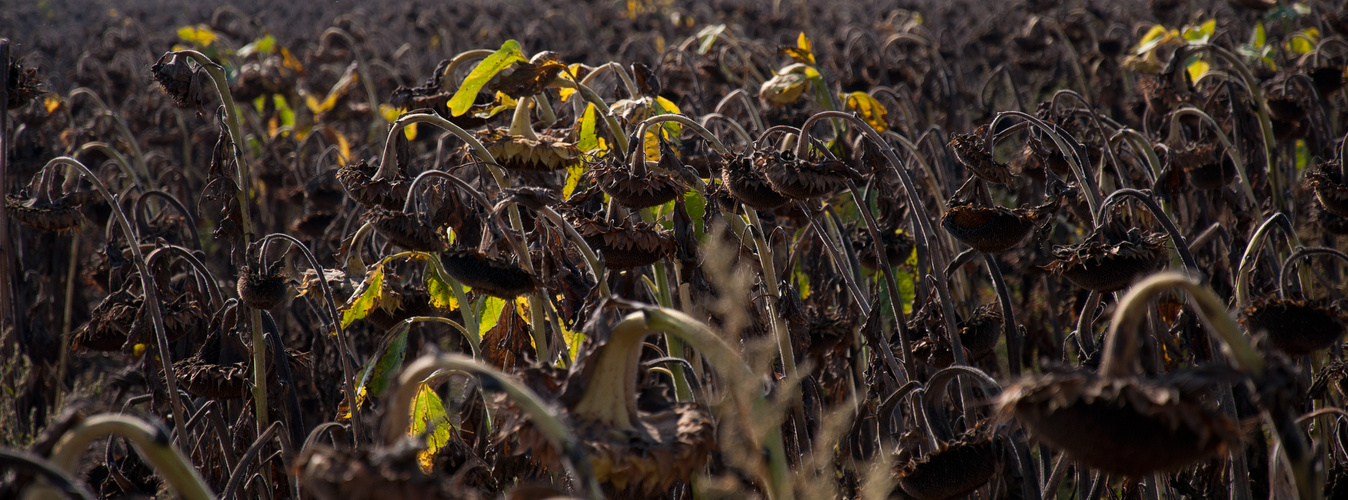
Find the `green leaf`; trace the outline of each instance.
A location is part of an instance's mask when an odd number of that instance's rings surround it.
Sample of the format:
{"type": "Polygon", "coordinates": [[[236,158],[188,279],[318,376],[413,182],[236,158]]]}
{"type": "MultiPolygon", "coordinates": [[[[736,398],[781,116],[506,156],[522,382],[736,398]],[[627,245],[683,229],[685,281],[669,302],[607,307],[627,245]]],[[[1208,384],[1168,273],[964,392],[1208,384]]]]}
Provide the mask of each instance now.
{"type": "Polygon", "coordinates": [[[218,39],[218,35],[207,26],[203,24],[195,26],[186,26],[182,27],[177,30],[177,36],[181,39],[201,47],[208,47],[218,39]]]}
{"type": "Polygon", "coordinates": [[[342,327],[345,328],[351,325],[354,321],[365,318],[372,309],[378,305],[380,292],[383,280],[383,269],[381,267],[367,275],[365,280],[355,293],[343,310],[342,319],[342,327]]]}
{"type": "Polygon", "coordinates": [[[580,331],[574,331],[563,323],[559,322],[563,339],[567,348],[567,352],[570,361],[574,362],[580,347],[586,337],[584,333],[580,331]]]}
{"type": "Polygon", "coordinates": [[[707,27],[700,31],[697,36],[701,40],[696,52],[700,55],[706,55],[718,37],[728,27],[724,24],[707,27]]]}
{"type": "Polygon", "coordinates": [[[1267,42],[1267,37],[1266,30],[1262,22],[1256,22],[1256,23],[1252,37],[1251,45],[1256,48],[1263,48],[1267,42]]]}
{"type": "Polygon", "coordinates": [[[1185,41],[1202,43],[1206,43],[1215,31],[1216,23],[1215,19],[1211,19],[1197,26],[1186,26],[1183,30],[1181,36],[1185,41]]]}
{"type": "Polygon", "coordinates": [[[580,129],[576,145],[581,152],[588,152],[598,147],[599,143],[596,130],[596,109],[593,103],[588,103],[586,108],[580,119],[579,124],[580,129]]]}
{"type": "Polygon", "coordinates": [[[287,101],[282,95],[277,94],[273,96],[273,102],[279,115],[281,125],[293,128],[295,121],[295,114],[292,108],[290,108],[287,101]]]}
{"type": "Polygon", "coordinates": [[[452,311],[458,309],[459,305],[457,299],[453,293],[451,285],[440,276],[438,272],[433,269],[428,269],[425,274],[427,291],[430,296],[430,302],[433,307],[452,311]]]}
{"type": "Polygon", "coordinates": [[[480,301],[480,305],[478,309],[478,335],[482,336],[497,324],[502,311],[506,305],[506,301],[500,298],[488,296],[484,300],[480,301]]]}
{"type": "Polygon", "coordinates": [[[398,333],[384,339],[384,343],[376,353],[383,354],[371,358],[361,372],[361,378],[359,386],[367,397],[380,397],[386,392],[393,378],[399,371],[406,353],[408,329],[404,324],[397,328],[398,333]]]}
{"type": "Polygon", "coordinates": [[[1309,163],[1310,159],[1310,153],[1305,140],[1297,139],[1296,144],[1295,167],[1298,172],[1302,171],[1309,163]]]}
{"type": "Polygon", "coordinates": [[[1297,55],[1305,54],[1311,52],[1321,36],[1318,29],[1314,27],[1309,27],[1304,30],[1294,33],[1290,39],[1286,42],[1285,47],[1290,51],[1297,55]]]}
{"type": "Polygon", "coordinates": [[[705,231],[703,224],[703,219],[705,215],[706,205],[706,199],[696,190],[689,190],[684,195],[684,199],[685,209],[690,217],[694,221],[695,236],[699,241],[704,237],[705,231]]]}
{"type": "Polygon", "coordinates": [[[442,400],[428,384],[421,384],[414,399],[410,417],[411,421],[408,430],[408,435],[414,437],[426,436],[426,448],[418,453],[418,461],[423,472],[430,473],[435,453],[448,444],[453,426],[449,419],[442,400]]]}
{"type": "Polygon", "coordinates": [[[515,62],[527,61],[518,42],[512,39],[506,41],[497,51],[480,62],[465,79],[447,105],[454,116],[460,116],[471,108],[478,92],[483,86],[500,72],[515,62]]]}
{"type": "Polygon", "coordinates": [[[268,34],[240,48],[237,52],[238,57],[247,57],[255,53],[266,54],[272,53],[275,49],[276,40],[272,35],[268,34]]]}

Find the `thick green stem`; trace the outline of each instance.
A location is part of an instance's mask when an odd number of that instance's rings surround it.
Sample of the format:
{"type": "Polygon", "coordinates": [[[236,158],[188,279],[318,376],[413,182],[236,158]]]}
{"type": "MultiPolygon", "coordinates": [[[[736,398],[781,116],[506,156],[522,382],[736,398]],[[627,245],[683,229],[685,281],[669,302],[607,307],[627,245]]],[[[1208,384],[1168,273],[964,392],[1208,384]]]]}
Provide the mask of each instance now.
{"type": "MultiPolygon", "coordinates": [[[[53,449],[52,462],[70,475],[77,472],[81,457],[92,442],[109,435],[115,435],[125,438],[135,446],[140,454],[165,480],[177,495],[189,500],[214,500],[214,495],[196,469],[184,454],[171,444],[169,438],[163,430],[135,417],[110,414],[90,416],[64,433],[53,449]]],[[[28,498],[39,500],[61,498],[55,491],[45,488],[35,488],[29,491],[28,498]]]]}

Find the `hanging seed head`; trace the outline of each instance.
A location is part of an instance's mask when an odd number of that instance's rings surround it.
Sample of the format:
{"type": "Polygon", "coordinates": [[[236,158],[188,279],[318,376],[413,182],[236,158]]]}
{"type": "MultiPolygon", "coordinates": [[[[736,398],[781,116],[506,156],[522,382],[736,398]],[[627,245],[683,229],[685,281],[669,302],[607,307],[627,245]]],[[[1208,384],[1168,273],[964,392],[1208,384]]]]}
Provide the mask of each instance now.
{"type": "Polygon", "coordinates": [[[248,367],[244,363],[220,364],[210,363],[198,356],[193,356],[173,363],[178,382],[186,391],[194,396],[212,399],[237,399],[247,396],[250,390],[248,367]]]}
{"type": "Polygon", "coordinates": [[[531,60],[516,62],[510,67],[504,70],[487,85],[488,91],[503,93],[515,99],[541,94],[548,84],[554,80],[567,67],[559,59],[559,53],[546,51],[535,55],[531,60]]]}
{"type": "Polygon", "coordinates": [[[1339,216],[1348,216],[1348,187],[1341,182],[1338,166],[1330,163],[1320,165],[1319,167],[1307,174],[1307,178],[1324,210],[1339,216]]]}
{"type": "Polygon", "coordinates": [[[1300,356],[1331,347],[1343,337],[1348,324],[1348,317],[1336,306],[1326,301],[1312,301],[1295,299],[1261,298],[1243,310],[1241,322],[1251,334],[1265,330],[1273,346],[1291,356],[1300,356]]]}
{"type": "Polygon", "coordinates": [[[1298,123],[1306,117],[1306,108],[1296,96],[1288,94],[1279,94],[1266,97],[1266,108],[1271,116],[1275,119],[1283,122],[1298,123]]]}
{"type": "Polygon", "coordinates": [[[995,444],[989,437],[966,436],[961,440],[951,443],[943,443],[940,448],[925,456],[897,466],[898,488],[915,500],[949,500],[963,498],[989,481],[998,468],[998,456],[995,444]]]}
{"type": "Polygon", "coordinates": [[[578,231],[586,241],[601,257],[606,265],[611,268],[629,268],[640,267],[652,264],[665,257],[673,255],[676,245],[670,232],[657,230],[643,223],[614,225],[602,220],[590,219],[582,219],[576,226],[578,231]]]}
{"type": "Polygon", "coordinates": [[[787,203],[791,200],[780,194],[771,187],[761,172],[756,169],[754,157],[746,155],[735,155],[724,158],[720,171],[722,182],[731,196],[748,207],[761,210],[766,210],[778,207],[787,203]]]}
{"type": "Polygon", "coordinates": [[[501,166],[512,170],[546,172],[566,169],[576,165],[580,162],[581,153],[575,145],[555,136],[549,131],[540,132],[537,140],[511,135],[505,129],[489,129],[478,133],[478,138],[501,166]]]}
{"type": "Polygon", "coordinates": [[[529,273],[516,264],[504,260],[491,258],[480,252],[470,249],[451,249],[441,253],[441,261],[446,273],[455,280],[480,292],[496,297],[508,299],[531,292],[538,288],[539,282],[529,273]]]}
{"type": "Polygon", "coordinates": [[[1014,179],[1007,165],[996,162],[992,154],[983,143],[979,131],[972,134],[954,134],[948,144],[957,159],[973,176],[990,183],[1006,185],[1013,185],[1014,179]]]}
{"type": "Polygon", "coordinates": [[[1326,209],[1317,203],[1311,206],[1311,217],[1328,233],[1338,235],[1348,235],[1348,217],[1344,217],[1336,214],[1326,209]]]}
{"type": "Polygon", "coordinates": [[[1196,188],[1202,190],[1219,190],[1236,179],[1236,171],[1234,163],[1229,156],[1219,151],[1213,143],[1196,143],[1186,145],[1176,150],[1172,149],[1173,153],[1173,162],[1184,171],[1189,182],[1196,188]]]}
{"type": "Polygon", "coordinates": [[[124,290],[109,295],[92,311],[90,320],[76,331],[72,340],[72,348],[76,350],[87,350],[107,352],[117,351],[126,343],[143,301],[124,290]]]}
{"type": "Polygon", "coordinates": [[[958,322],[960,333],[961,344],[968,353],[970,358],[977,359],[990,354],[996,346],[1001,336],[1003,319],[996,304],[984,304],[975,309],[974,314],[968,319],[958,322]]]}
{"type": "Polygon", "coordinates": [[[753,158],[755,169],[763,174],[771,188],[785,197],[800,200],[822,197],[847,188],[848,181],[862,178],[844,162],[836,159],[821,159],[817,160],[796,158],[792,153],[780,153],[773,151],[756,151],[753,158]]]}
{"type": "Polygon", "coordinates": [[[942,227],[958,240],[983,253],[999,253],[1015,248],[1036,227],[1029,211],[1022,209],[1013,210],[998,206],[994,207],[979,207],[971,204],[951,207],[942,218],[942,227]]]}
{"type": "Polygon", "coordinates": [[[339,169],[336,175],[338,181],[349,196],[365,208],[381,207],[391,210],[401,210],[408,195],[409,183],[399,174],[392,179],[384,180],[375,180],[374,176],[378,170],[363,160],[356,164],[349,164],[339,169]]]}
{"type": "MultiPolygon", "coordinates": [[[[907,261],[912,254],[916,243],[910,234],[882,228],[879,232],[887,260],[891,266],[900,265],[907,261]]],[[[857,232],[851,239],[851,243],[861,265],[872,270],[879,270],[881,267],[876,248],[869,231],[862,230],[857,232]]]]}
{"type": "Polygon", "coordinates": [[[242,302],[249,307],[261,310],[270,310],[284,302],[288,292],[288,285],[285,278],[280,271],[282,266],[279,262],[269,266],[263,264],[253,263],[241,269],[237,284],[237,291],[242,302]]]}
{"type": "Polygon", "coordinates": [[[161,59],[151,67],[152,76],[158,82],[165,93],[172,97],[180,108],[198,108],[205,102],[198,88],[200,82],[198,72],[190,67],[188,57],[181,54],[173,54],[167,63],[161,59]]]}
{"type": "Polygon", "coordinates": [[[5,200],[6,209],[13,218],[21,224],[32,229],[43,232],[72,233],[78,231],[85,219],[78,207],[72,203],[69,197],[65,197],[52,201],[43,201],[40,197],[26,199],[13,195],[6,195],[5,200]]]}
{"type": "MultiPolygon", "coordinates": [[[[1143,380],[1102,378],[1090,372],[1035,375],[1021,380],[1001,394],[997,412],[1004,418],[1015,416],[1036,439],[1065,452],[1075,460],[1108,473],[1138,478],[1155,473],[1170,472],[1224,452],[1227,444],[1238,442],[1238,425],[1223,414],[1199,402],[1201,396],[1184,392],[1178,387],[1143,380]]],[[[1194,385],[1216,385],[1211,381],[1194,385]]]]}
{"type": "Polygon", "coordinates": [[[327,234],[327,229],[336,217],[336,212],[318,211],[307,212],[290,226],[290,229],[308,238],[320,238],[327,234]]]}
{"type": "Polygon", "coordinates": [[[396,245],[412,250],[427,252],[437,252],[443,250],[446,245],[439,232],[417,216],[400,211],[389,210],[379,207],[373,207],[364,216],[365,221],[371,224],[377,232],[387,238],[396,245]]]}
{"type": "Polygon", "coordinates": [[[8,67],[8,79],[6,83],[7,109],[12,110],[21,108],[43,93],[41,83],[38,79],[36,70],[31,68],[24,68],[17,59],[11,58],[7,61],[8,67]]]}
{"type": "Polygon", "coordinates": [[[1137,228],[1132,228],[1121,238],[1107,238],[1116,241],[1109,243],[1092,240],[1076,245],[1055,247],[1053,253],[1056,260],[1043,268],[1062,276],[1081,288],[1101,292],[1111,292],[1125,289],[1134,282],[1164,265],[1167,256],[1166,235],[1159,233],[1145,233],[1137,228]]]}
{"type": "Polygon", "coordinates": [[[1308,70],[1308,76],[1310,77],[1318,95],[1327,99],[1332,93],[1336,92],[1344,86],[1344,71],[1342,67],[1327,66],[1325,67],[1318,67],[1308,70]]]}
{"type": "Polygon", "coordinates": [[[613,154],[605,154],[592,169],[594,173],[598,187],[620,205],[636,209],[662,205],[674,199],[687,190],[686,186],[671,176],[662,172],[646,171],[644,176],[639,176],[624,166],[618,156],[613,154]]]}

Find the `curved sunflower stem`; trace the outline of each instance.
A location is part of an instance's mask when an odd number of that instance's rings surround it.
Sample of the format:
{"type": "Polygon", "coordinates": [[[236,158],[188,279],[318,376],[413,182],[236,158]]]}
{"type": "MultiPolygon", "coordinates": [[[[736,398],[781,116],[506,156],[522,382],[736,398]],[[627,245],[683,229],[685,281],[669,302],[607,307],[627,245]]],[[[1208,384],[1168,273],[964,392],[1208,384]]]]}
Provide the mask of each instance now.
{"type": "Polygon", "coordinates": [[[70,154],[73,157],[77,157],[90,150],[97,151],[109,157],[133,183],[144,191],[150,190],[151,180],[147,171],[141,171],[138,176],[124,155],[107,143],[102,141],[92,141],[83,144],[70,154]]]}
{"type": "MultiPolygon", "coordinates": [[[[1061,89],[1054,93],[1050,101],[1050,115],[1056,112],[1060,98],[1073,98],[1081,104],[1101,137],[1108,137],[1109,135],[1100,116],[1096,110],[1082,94],[1070,89],[1061,89]]],[[[1110,142],[1104,140],[1103,147],[1106,158],[1110,161],[1119,177],[1123,177],[1121,166],[1110,142]]],[[[1064,37],[1063,42],[1069,51],[1073,51],[1072,61],[1080,76],[1081,69],[1070,43],[1064,37]]],[[[1103,185],[1104,169],[1100,168],[1097,172],[1096,182],[1097,186],[1103,185]]],[[[1084,93],[1088,90],[1083,78],[1080,82],[1084,93]]],[[[1056,31],[1061,35],[1061,28],[1055,26],[1056,31]]]]}
{"type": "MultiPolygon", "coordinates": [[[[422,316],[415,316],[402,321],[402,324],[394,328],[409,328],[414,323],[424,322],[425,323],[439,323],[447,325],[451,327],[462,335],[469,344],[473,359],[480,359],[480,339],[469,331],[462,325],[454,321],[444,317],[422,316]]],[[[460,302],[462,308],[464,303],[460,302]]]]}
{"type": "MultiPolygon", "coordinates": [[[[338,311],[335,302],[333,292],[325,276],[324,269],[315,256],[306,245],[294,237],[284,233],[272,233],[263,237],[261,241],[264,246],[274,239],[279,239],[290,243],[292,248],[298,249],[307,261],[310,266],[317,274],[320,288],[333,330],[332,334],[337,336],[341,353],[341,367],[348,396],[353,402],[356,394],[355,389],[354,369],[351,365],[350,352],[350,343],[341,322],[341,316],[338,311]]],[[[353,415],[352,421],[353,429],[353,444],[356,448],[360,448],[361,425],[360,419],[353,415]]],[[[284,356],[279,351],[275,356],[284,356]]]]}
{"type": "Polygon", "coordinates": [[[730,130],[746,144],[751,144],[755,141],[753,137],[742,125],[725,115],[720,113],[708,113],[701,116],[699,122],[704,127],[708,127],[713,120],[716,120],[727,126],[730,130]]]}
{"type": "Polygon", "coordinates": [[[1002,326],[1007,348],[1009,374],[1014,378],[1019,376],[1021,372],[1021,337],[1014,314],[1014,310],[1006,283],[994,256],[969,249],[954,258],[945,273],[948,277],[960,266],[972,259],[977,255],[981,256],[997,295],[1002,317],[1002,326]]]}
{"type": "Polygon", "coordinates": [[[1109,139],[1110,144],[1119,140],[1127,140],[1134,150],[1133,151],[1142,153],[1147,162],[1150,169],[1150,181],[1154,182],[1160,177],[1161,173],[1162,165],[1154,149],[1147,138],[1137,131],[1130,128],[1125,127],[1117,130],[1109,139]]]}
{"type": "MultiPolygon", "coordinates": [[[[339,27],[333,26],[324,30],[320,35],[320,40],[331,34],[345,39],[356,65],[356,73],[366,93],[367,101],[371,109],[378,109],[379,101],[367,69],[369,65],[359,50],[360,46],[351,34],[339,27]]],[[[374,113],[374,121],[370,123],[371,131],[383,122],[383,116],[379,113],[374,113]]]]}
{"type": "MultiPolygon", "coordinates": [[[[1190,50],[1209,53],[1222,60],[1235,69],[1247,90],[1256,110],[1259,121],[1265,162],[1265,168],[1269,170],[1270,185],[1273,189],[1274,199],[1279,208],[1283,207],[1281,187],[1279,187],[1278,176],[1274,174],[1272,155],[1272,150],[1276,147],[1275,140],[1262,89],[1258,80],[1240,58],[1226,49],[1217,45],[1205,43],[1190,43],[1185,45],[1185,49],[1190,50]]],[[[1184,57],[1189,54],[1177,52],[1174,57],[1184,57]]]]}
{"type": "MultiPolygon", "coordinates": [[[[1170,116],[1170,143],[1179,145],[1183,142],[1180,136],[1180,119],[1185,116],[1194,116],[1199,118],[1210,126],[1211,130],[1222,144],[1226,154],[1231,158],[1239,175],[1242,191],[1249,203],[1257,210],[1260,205],[1252,188],[1246,166],[1241,154],[1227,135],[1221,129],[1213,118],[1203,111],[1193,107],[1185,107],[1173,111],[1170,116]]],[[[1275,199],[1280,200],[1280,194],[1275,184],[1273,188],[1275,199]]],[[[1278,205],[1281,206],[1281,201],[1277,201],[1278,205]]]]}
{"type": "Polygon", "coordinates": [[[1108,377],[1128,376],[1134,362],[1139,326],[1145,317],[1149,300],[1161,292],[1177,288],[1183,289],[1191,297],[1199,315],[1209,327],[1209,331],[1222,343],[1223,348],[1234,367],[1255,377],[1262,375],[1264,370],[1264,360],[1251,346],[1238,325],[1227,313],[1225,303],[1209,288],[1201,284],[1197,279],[1173,272],[1163,272],[1152,275],[1133,286],[1116,307],[1105,339],[1105,350],[1100,369],[1101,374],[1108,377]]]}
{"type": "Polygon", "coordinates": [[[1187,271],[1197,277],[1200,271],[1195,258],[1190,250],[1189,245],[1181,232],[1171,219],[1149,194],[1135,189],[1123,188],[1114,191],[1101,204],[1100,211],[1097,215],[1097,219],[1104,220],[1106,211],[1123,198],[1128,197],[1139,201],[1146,207],[1161,224],[1172,239],[1172,243],[1180,257],[1187,271]]]}
{"type": "Polygon", "coordinates": [[[781,296],[781,292],[771,247],[766,240],[762,231],[762,224],[755,210],[749,209],[745,213],[749,221],[750,229],[749,234],[755,245],[763,275],[762,279],[771,299],[767,303],[767,310],[771,323],[771,329],[776,340],[784,373],[788,379],[795,379],[797,371],[794,355],[790,340],[790,334],[784,318],[778,314],[777,301],[781,296]]]}
{"type": "Polygon", "coordinates": [[[211,301],[213,307],[217,308],[222,307],[225,299],[223,292],[214,276],[204,264],[189,250],[183,247],[175,245],[158,246],[146,256],[147,264],[154,262],[156,258],[162,252],[174,254],[186,262],[195,270],[204,286],[207,294],[211,301]]]}
{"type": "Polygon", "coordinates": [[[476,360],[455,354],[425,355],[410,364],[399,377],[398,388],[391,397],[385,425],[385,444],[392,444],[406,435],[410,421],[412,401],[423,383],[439,371],[461,371],[475,375],[485,383],[496,387],[505,393],[530,416],[532,422],[563,454],[570,466],[577,482],[587,488],[590,499],[600,499],[601,492],[588,459],[582,452],[578,441],[562,420],[562,415],[553,409],[536,393],[512,377],[476,360]]]}
{"type": "Polygon", "coordinates": [[[513,136],[519,136],[534,141],[539,140],[539,137],[532,127],[530,110],[531,104],[534,100],[533,97],[526,96],[518,99],[514,111],[508,133],[513,136]]]}
{"type": "MultiPolygon", "coordinates": [[[[67,474],[76,474],[82,456],[92,442],[110,435],[123,437],[132,443],[140,454],[164,479],[177,495],[189,500],[213,500],[215,496],[192,464],[182,452],[171,444],[170,439],[162,429],[135,417],[112,414],[102,414],[88,417],[64,433],[53,449],[51,462],[67,474]]],[[[49,487],[30,488],[25,497],[32,500],[43,500],[61,498],[49,487]]]]}
{"type": "MultiPolygon", "coordinates": [[[[731,385],[729,393],[741,415],[748,419],[746,423],[765,420],[768,403],[755,375],[739,354],[707,325],[677,310],[651,307],[628,315],[612,329],[611,340],[620,336],[643,337],[652,331],[661,331],[680,338],[709,361],[708,366],[714,370],[720,379],[731,385]]],[[[765,486],[769,498],[776,500],[788,500],[792,498],[791,481],[780,427],[773,425],[757,439],[768,452],[765,486]]],[[[628,386],[635,394],[635,377],[628,386]]],[[[636,348],[641,348],[638,340],[636,348]]]]}
{"type": "MultiPolygon", "coordinates": [[[[118,114],[113,112],[103,100],[91,89],[84,87],[78,87],[69,92],[67,100],[72,101],[79,95],[84,95],[90,98],[104,115],[112,120],[119,133],[126,142],[131,151],[132,158],[135,162],[136,169],[148,183],[151,179],[144,155],[136,138],[131,132],[124,119],[118,114]]],[[[125,165],[125,159],[119,153],[115,156],[108,155],[116,160],[122,158],[121,163],[125,165]]]]}
{"type": "Polygon", "coordinates": [[[83,500],[92,500],[96,498],[87,485],[75,478],[74,474],[63,471],[50,462],[32,453],[16,449],[0,448],[0,465],[10,470],[21,470],[26,469],[36,473],[48,481],[57,490],[68,498],[83,500]]]}
{"type": "Polygon", "coordinates": [[[492,55],[496,51],[488,49],[473,49],[456,54],[449,62],[438,76],[438,85],[441,90],[445,90],[446,79],[452,78],[456,70],[465,64],[484,59],[492,55]]]}
{"type": "Polygon", "coordinates": [[[606,102],[584,83],[577,82],[568,78],[556,78],[548,85],[563,88],[575,89],[587,102],[594,105],[603,117],[617,150],[621,155],[625,156],[631,146],[619,122],[606,102]]]}
{"type": "Polygon", "coordinates": [[[1250,291],[1250,282],[1257,257],[1270,228],[1276,227],[1282,230],[1283,234],[1289,241],[1289,246],[1294,250],[1302,246],[1296,232],[1289,219],[1283,212],[1275,212],[1267,217],[1256,230],[1251,237],[1241,259],[1236,280],[1235,291],[1238,306],[1243,309],[1251,304],[1250,291]]]}
{"type": "Polygon", "coordinates": [[[742,88],[737,88],[724,96],[713,109],[713,113],[719,114],[723,114],[723,110],[732,100],[736,100],[740,103],[756,130],[761,131],[766,129],[758,110],[754,102],[742,88]]]}
{"type": "MultiPolygon", "coordinates": [[[[637,141],[644,143],[644,138],[650,126],[662,124],[666,122],[676,122],[689,127],[701,136],[706,139],[715,151],[723,155],[728,155],[729,151],[719,139],[701,124],[691,118],[677,114],[654,115],[639,123],[636,130],[637,141]]],[[[633,157],[633,165],[643,165],[646,160],[645,148],[638,144],[633,157]]]]}
{"type": "MultiPolygon", "coordinates": [[[[1289,272],[1295,265],[1299,259],[1307,258],[1319,255],[1326,255],[1336,257],[1348,264],[1348,254],[1332,248],[1322,247],[1303,247],[1297,249],[1283,261],[1279,277],[1278,286],[1279,294],[1281,298],[1287,298],[1287,290],[1286,285],[1288,284],[1289,272]]],[[[1301,294],[1306,295],[1306,291],[1304,289],[1301,294]]]]}
{"type": "Polygon", "coordinates": [[[147,199],[152,198],[159,198],[173,208],[184,218],[184,222],[192,238],[191,242],[199,250],[201,246],[201,240],[197,228],[196,217],[176,198],[163,190],[146,190],[133,202],[132,215],[136,223],[135,228],[140,229],[147,226],[145,214],[147,199]]]}
{"type": "Polygon", "coordinates": [[[132,259],[139,273],[144,296],[143,305],[150,310],[148,315],[156,338],[159,358],[165,380],[165,385],[173,409],[172,416],[176,438],[180,445],[187,436],[184,421],[185,410],[177,387],[177,379],[173,365],[171,351],[165,330],[161,306],[155,282],[141,250],[135,239],[135,234],[116,197],[111,194],[101,180],[83,164],[71,157],[63,156],[50,160],[43,169],[61,165],[73,167],[81,174],[87,177],[93,186],[111,207],[117,225],[126,239],[132,255],[132,259]]]}
{"type": "Polygon", "coordinates": [[[1071,167],[1074,175],[1085,193],[1091,212],[1097,216],[1097,220],[1092,221],[1092,226],[1100,226],[1098,218],[1101,201],[1100,189],[1091,176],[1087,175],[1082,164],[1083,160],[1078,151],[1073,145],[1077,143],[1074,139],[1068,143],[1067,132],[1056,125],[1045,122],[1034,116],[1018,111],[1004,111],[997,114],[989,125],[983,145],[990,151],[995,149],[994,133],[998,130],[997,125],[1002,119],[1009,117],[1021,118],[1049,136],[1071,167]]]}
{"type": "Polygon", "coordinates": [[[599,76],[606,72],[611,72],[615,74],[621,82],[629,96],[635,97],[640,95],[640,91],[632,77],[622,65],[615,61],[611,61],[593,68],[581,81],[582,85],[591,86],[599,76]]]}

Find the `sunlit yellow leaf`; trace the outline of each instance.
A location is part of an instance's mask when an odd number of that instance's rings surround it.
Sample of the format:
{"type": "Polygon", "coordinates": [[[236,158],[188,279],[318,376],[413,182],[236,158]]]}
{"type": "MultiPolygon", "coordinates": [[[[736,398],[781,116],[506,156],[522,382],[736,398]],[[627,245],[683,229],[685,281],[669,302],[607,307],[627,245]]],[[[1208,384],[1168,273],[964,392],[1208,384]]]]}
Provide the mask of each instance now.
{"type": "Polygon", "coordinates": [[[203,25],[185,26],[178,29],[177,34],[180,39],[197,45],[201,47],[208,47],[218,39],[218,35],[207,26],[203,25]]]}
{"type": "Polygon", "coordinates": [[[479,90],[489,81],[501,71],[518,61],[527,61],[518,42],[512,39],[503,43],[500,49],[481,61],[464,80],[447,105],[454,116],[461,116],[471,107],[479,90]]]}
{"type": "Polygon", "coordinates": [[[450,311],[458,309],[459,305],[457,299],[453,293],[450,284],[440,277],[439,273],[429,268],[425,274],[427,291],[430,296],[430,302],[433,307],[450,311]]]}
{"type": "Polygon", "coordinates": [[[798,61],[812,65],[817,63],[812,52],[812,44],[803,31],[798,34],[796,47],[803,53],[804,61],[798,61]]]}
{"type": "Polygon", "coordinates": [[[288,48],[282,47],[280,50],[282,57],[282,65],[287,68],[298,73],[303,72],[304,68],[301,62],[290,52],[288,48]]]}
{"type": "Polygon", "coordinates": [[[408,435],[414,437],[420,437],[424,435],[426,439],[426,448],[418,453],[418,462],[423,472],[430,473],[435,454],[448,443],[451,436],[452,424],[449,419],[442,400],[428,384],[421,384],[413,401],[410,424],[408,428],[408,435]]]}
{"type": "Polygon", "coordinates": [[[1314,27],[1310,27],[1296,33],[1285,43],[1285,48],[1297,55],[1305,54],[1313,50],[1320,37],[1320,33],[1318,29],[1314,27]]]}
{"type": "Polygon", "coordinates": [[[560,324],[562,337],[567,349],[566,351],[570,361],[574,362],[579,349],[585,338],[584,332],[574,331],[563,323],[565,322],[559,322],[560,324]]]}
{"type": "Polygon", "coordinates": [[[887,111],[881,103],[865,92],[857,91],[846,95],[845,106],[848,108],[856,111],[861,118],[878,131],[882,132],[887,129],[887,111]]]}
{"type": "Polygon", "coordinates": [[[144,355],[148,348],[147,344],[142,343],[138,343],[133,345],[132,353],[134,357],[140,357],[144,355]]]}
{"type": "Polygon", "coordinates": [[[43,105],[48,114],[54,113],[62,105],[62,101],[54,95],[48,95],[43,98],[43,105]]]}
{"type": "Polygon", "coordinates": [[[1189,64],[1186,68],[1190,78],[1190,81],[1196,82],[1197,81],[1210,70],[1210,64],[1200,59],[1196,59],[1189,64]]]}
{"type": "Polygon", "coordinates": [[[1188,42],[1206,43],[1215,31],[1216,25],[1215,18],[1196,26],[1185,26],[1181,34],[1181,38],[1188,42]]]}
{"type": "Polygon", "coordinates": [[[337,159],[340,166],[345,166],[351,157],[350,143],[342,133],[331,127],[323,126],[321,131],[328,142],[336,144],[338,148],[339,157],[337,159]]]}
{"type": "Polygon", "coordinates": [[[342,317],[341,321],[343,329],[350,326],[354,321],[365,318],[371,310],[378,305],[378,300],[383,281],[383,271],[382,267],[368,274],[365,280],[342,309],[342,317]]]}
{"type": "Polygon", "coordinates": [[[1266,30],[1262,22],[1256,22],[1251,44],[1256,48],[1261,48],[1265,46],[1267,42],[1266,30]]]}
{"type": "Polygon", "coordinates": [[[501,312],[505,305],[505,300],[495,297],[487,296],[481,303],[480,309],[478,312],[478,331],[479,335],[483,335],[497,324],[501,312]]]}

